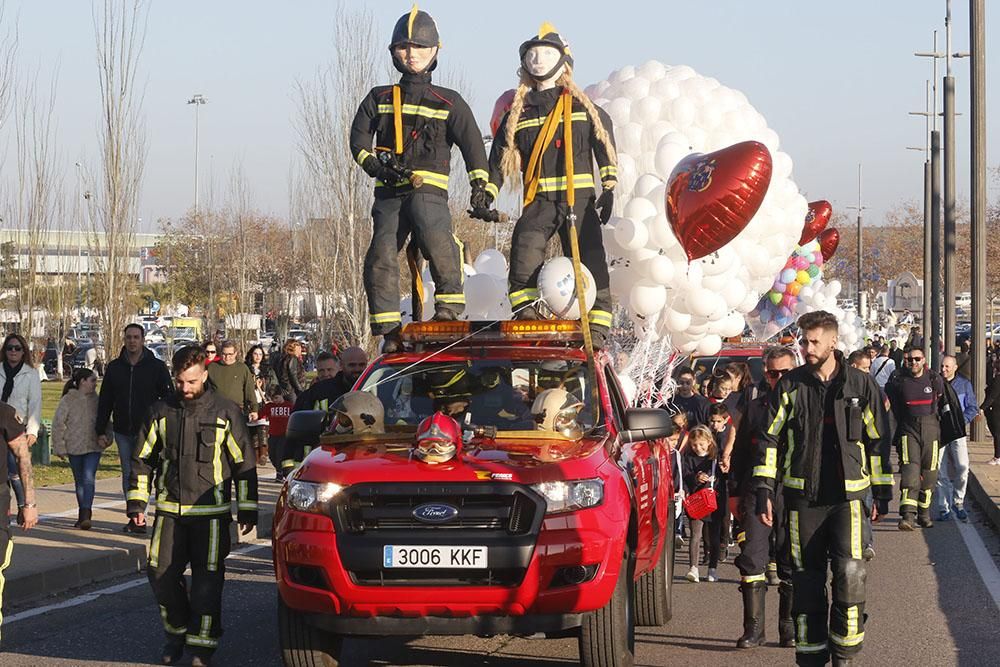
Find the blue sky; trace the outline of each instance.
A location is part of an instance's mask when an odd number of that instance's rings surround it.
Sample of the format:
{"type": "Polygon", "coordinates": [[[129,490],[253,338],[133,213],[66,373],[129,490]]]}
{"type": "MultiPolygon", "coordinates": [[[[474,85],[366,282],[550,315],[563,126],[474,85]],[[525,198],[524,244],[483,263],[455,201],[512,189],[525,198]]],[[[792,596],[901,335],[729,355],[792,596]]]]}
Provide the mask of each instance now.
{"type": "MultiPolygon", "coordinates": [[[[828,198],[838,210],[857,201],[857,163],[864,163],[864,198],[873,222],[899,201],[922,197],[922,155],[904,148],[924,145],[924,120],[906,114],[924,108],[924,80],[931,77],[931,62],[911,55],[915,50],[930,50],[932,29],[940,29],[940,48],[944,45],[945,0],[742,1],[581,3],[564,1],[479,3],[437,0],[420,5],[435,16],[442,34],[441,70],[463,69],[471,102],[481,126],[486,127],[495,97],[513,84],[518,45],[546,19],[554,23],[573,45],[577,80],[584,85],[604,78],[614,69],[655,59],[671,64],[684,64],[744,92],[777,132],[795,164],[795,180],[808,199],[828,198]]],[[[280,3],[257,0],[175,0],[152,5],[142,69],[146,80],[145,108],[150,151],[140,211],[146,228],[156,218],[178,216],[193,203],[193,109],[184,103],[195,92],[204,94],[210,101],[201,111],[202,174],[223,185],[234,162],[242,162],[259,209],[281,215],[286,214],[288,171],[295,152],[293,85],[297,79],[306,79],[332,55],[333,2],[313,0],[280,3]]],[[[40,68],[45,78],[58,68],[57,120],[68,180],[77,159],[93,159],[99,107],[90,2],[7,0],[7,11],[19,21],[22,65],[40,68]]],[[[959,111],[957,167],[959,198],[968,197],[968,60],[955,62],[959,111]]],[[[409,10],[409,2],[354,2],[346,5],[371,8],[384,42],[397,16],[409,10]]],[[[968,50],[967,2],[953,3],[954,51],[968,50]]],[[[1000,53],[992,36],[1000,27],[995,6],[987,23],[987,72],[1000,73],[1000,53]]],[[[1000,163],[1000,124],[988,123],[990,165],[1000,163]]],[[[990,86],[986,100],[1000,104],[995,84],[990,86]]]]}

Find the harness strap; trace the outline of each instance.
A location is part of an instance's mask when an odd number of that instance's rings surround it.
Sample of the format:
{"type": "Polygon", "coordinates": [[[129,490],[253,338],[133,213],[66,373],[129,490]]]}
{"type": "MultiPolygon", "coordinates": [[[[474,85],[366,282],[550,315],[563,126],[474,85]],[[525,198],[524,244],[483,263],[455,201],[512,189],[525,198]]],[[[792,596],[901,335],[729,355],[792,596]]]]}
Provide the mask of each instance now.
{"type": "Polygon", "coordinates": [[[525,173],[524,198],[523,205],[526,206],[533,201],[537,192],[541,175],[541,158],[544,151],[554,137],[560,116],[563,112],[564,102],[564,97],[561,95],[556,105],[548,115],[534,143],[525,173]]]}
{"type": "Polygon", "coordinates": [[[395,136],[395,154],[403,154],[402,108],[400,85],[394,85],[392,88],[392,100],[394,124],[395,136]]]}

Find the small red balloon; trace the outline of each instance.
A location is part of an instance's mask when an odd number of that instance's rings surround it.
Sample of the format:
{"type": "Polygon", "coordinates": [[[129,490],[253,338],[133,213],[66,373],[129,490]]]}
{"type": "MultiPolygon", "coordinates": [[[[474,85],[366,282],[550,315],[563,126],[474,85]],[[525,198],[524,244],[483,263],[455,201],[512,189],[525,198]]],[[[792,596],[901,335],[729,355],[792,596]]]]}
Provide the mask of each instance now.
{"type": "Polygon", "coordinates": [[[515,89],[510,89],[499,96],[495,103],[490,122],[491,134],[495,137],[499,129],[501,123],[504,116],[510,109],[515,96],[515,89]]]}
{"type": "Polygon", "coordinates": [[[799,241],[799,245],[804,245],[818,236],[826,227],[832,215],[832,206],[827,200],[819,200],[808,204],[808,211],[805,218],[803,230],[799,241]]]}
{"type": "Polygon", "coordinates": [[[690,261],[703,257],[721,248],[738,236],[757,212],[768,190],[772,173],[772,159],[767,147],[757,141],[745,141],[711,153],[690,155],[679,162],[670,176],[666,196],[666,212],[674,234],[684,249],[690,261]]]}
{"type": "Polygon", "coordinates": [[[820,233],[817,239],[820,245],[820,249],[824,262],[828,261],[834,254],[839,244],[839,231],[835,228],[829,228],[820,233]]]}

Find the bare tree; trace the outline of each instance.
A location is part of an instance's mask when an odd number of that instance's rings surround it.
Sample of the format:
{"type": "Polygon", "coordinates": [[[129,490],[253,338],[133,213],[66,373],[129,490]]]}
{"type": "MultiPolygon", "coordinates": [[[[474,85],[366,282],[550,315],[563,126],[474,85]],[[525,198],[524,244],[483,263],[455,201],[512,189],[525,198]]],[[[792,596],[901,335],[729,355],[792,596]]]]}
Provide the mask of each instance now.
{"type": "Polygon", "coordinates": [[[14,86],[16,59],[18,44],[18,33],[16,24],[8,25],[6,15],[6,2],[0,2],[0,28],[3,32],[0,36],[0,127],[4,126],[10,107],[14,86]]]}
{"type": "Polygon", "coordinates": [[[102,106],[99,130],[99,151],[98,182],[90,200],[90,217],[93,230],[91,255],[95,260],[99,305],[109,353],[114,353],[121,345],[121,332],[128,315],[128,307],[137,286],[129,271],[134,237],[138,224],[138,199],[147,153],[147,145],[141,108],[143,95],[138,79],[138,69],[147,27],[147,10],[139,0],[123,3],[112,0],[105,0],[103,8],[93,10],[99,85],[102,106]]]}

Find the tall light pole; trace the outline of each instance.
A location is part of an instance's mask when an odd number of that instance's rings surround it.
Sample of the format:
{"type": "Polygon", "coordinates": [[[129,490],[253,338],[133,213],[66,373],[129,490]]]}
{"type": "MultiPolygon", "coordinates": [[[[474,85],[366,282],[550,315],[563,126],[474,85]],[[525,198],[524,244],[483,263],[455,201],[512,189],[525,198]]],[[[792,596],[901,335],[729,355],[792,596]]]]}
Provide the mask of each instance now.
{"type": "MultiPolygon", "coordinates": [[[[969,0],[970,16],[971,85],[970,105],[972,120],[971,129],[971,237],[972,299],[972,379],[977,400],[982,400],[985,391],[986,379],[985,331],[986,321],[986,195],[986,151],[985,8],[985,0],[969,0]]],[[[985,440],[985,428],[982,420],[976,420],[972,423],[974,440],[985,440]]]]}
{"type": "Polygon", "coordinates": [[[863,222],[862,211],[866,208],[862,204],[862,164],[858,163],[858,205],[855,207],[851,206],[845,207],[849,210],[857,210],[857,236],[856,251],[857,273],[857,294],[856,311],[858,315],[863,318],[862,307],[862,296],[863,292],[862,283],[862,261],[863,239],[862,235],[863,227],[863,222]]]}
{"type": "Polygon", "coordinates": [[[925,116],[925,145],[924,149],[916,148],[908,148],[912,150],[921,150],[925,153],[924,172],[923,253],[923,295],[922,322],[925,358],[930,358],[930,337],[929,333],[932,316],[932,303],[933,297],[931,276],[933,268],[932,261],[933,246],[932,223],[932,169],[930,144],[933,113],[931,107],[931,83],[929,79],[925,83],[925,112],[911,112],[911,115],[925,116]]]}
{"type": "Polygon", "coordinates": [[[207,103],[207,99],[201,94],[195,93],[187,102],[188,105],[195,105],[195,147],[194,176],[195,196],[194,200],[195,212],[197,214],[199,210],[199,113],[200,106],[207,103]]]}

